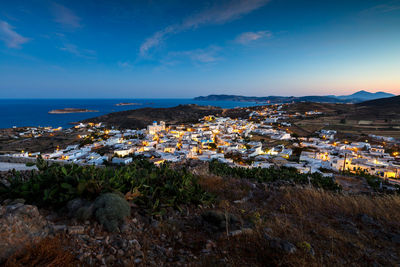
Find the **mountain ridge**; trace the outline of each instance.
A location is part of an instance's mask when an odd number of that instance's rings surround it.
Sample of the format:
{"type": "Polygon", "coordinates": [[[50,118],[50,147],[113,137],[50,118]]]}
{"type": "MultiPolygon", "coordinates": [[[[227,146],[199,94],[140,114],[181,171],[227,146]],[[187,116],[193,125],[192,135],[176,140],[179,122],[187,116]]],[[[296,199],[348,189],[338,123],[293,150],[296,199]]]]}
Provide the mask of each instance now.
{"type": "Polygon", "coordinates": [[[392,97],[396,95],[384,92],[377,92],[373,93],[362,90],[349,95],[343,95],[339,96],[331,95],[320,96],[316,95],[304,96],[297,97],[293,96],[268,96],[262,97],[250,96],[232,95],[222,94],[218,95],[216,94],[212,94],[207,96],[203,96],[195,97],[194,100],[203,101],[232,101],[255,102],[282,103],[301,102],[313,102],[336,103],[359,103],[365,101],[374,99],[392,97]]]}

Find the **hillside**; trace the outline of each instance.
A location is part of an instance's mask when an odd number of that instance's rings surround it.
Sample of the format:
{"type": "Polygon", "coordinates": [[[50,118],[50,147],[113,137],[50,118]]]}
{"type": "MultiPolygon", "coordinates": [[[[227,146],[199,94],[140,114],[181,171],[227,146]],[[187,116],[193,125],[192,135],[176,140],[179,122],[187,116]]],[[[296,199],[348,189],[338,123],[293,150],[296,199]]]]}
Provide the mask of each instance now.
{"type": "Polygon", "coordinates": [[[400,95],[398,96],[397,96],[386,98],[377,99],[363,102],[358,104],[358,106],[362,106],[379,107],[396,108],[400,108],[400,95]]]}
{"type": "MultiPolygon", "coordinates": [[[[330,179],[309,184],[307,179],[290,179],[290,169],[281,174],[279,170],[257,172],[248,169],[238,170],[214,162],[201,164],[194,162],[176,166],[159,168],[142,160],[135,160],[135,164],[125,167],[85,168],[74,166],[44,166],[40,163],[36,177],[28,171],[22,175],[27,180],[17,179],[10,187],[0,188],[0,265],[12,266],[128,266],[247,266],[299,266],[395,266],[400,260],[400,199],[398,195],[390,195],[368,188],[361,194],[341,193],[330,179]],[[103,194],[110,191],[122,193],[116,194],[103,194]],[[54,192],[46,197],[49,188],[54,192]]],[[[0,173],[0,180],[12,181],[13,173],[0,173]]]]}
{"type": "Polygon", "coordinates": [[[171,124],[190,123],[195,122],[207,115],[217,115],[228,116],[234,118],[240,117],[246,114],[246,109],[223,109],[218,107],[208,106],[201,106],[192,104],[190,105],[181,105],[170,108],[146,108],[117,112],[116,112],[93,118],[83,120],[83,122],[102,122],[108,125],[121,128],[140,129],[144,128],[148,125],[153,123],[153,121],[164,121],[167,123],[171,124]]]}
{"type": "Polygon", "coordinates": [[[388,136],[396,138],[400,138],[400,95],[395,97],[385,98],[367,101],[361,103],[353,104],[311,103],[313,102],[301,103],[294,103],[284,108],[289,112],[299,112],[303,114],[310,110],[317,110],[323,113],[321,116],[295,119],[293,121],[295,128],[297,134],[310,134],[321,129],[329,129],[336,130],[341,133],[351,134],[356,136],[372,134],[382,136],[388,136]]]}
{"type": "Polygon", "coordinates": [[[395,97],[384,98],[367,101],[360,103],[356,104],[356,113],[354,117],[361,117],[371,119],[382,119],[386,120],[391,119],[400,119],[400,96],[393,96],[395,97]]]}

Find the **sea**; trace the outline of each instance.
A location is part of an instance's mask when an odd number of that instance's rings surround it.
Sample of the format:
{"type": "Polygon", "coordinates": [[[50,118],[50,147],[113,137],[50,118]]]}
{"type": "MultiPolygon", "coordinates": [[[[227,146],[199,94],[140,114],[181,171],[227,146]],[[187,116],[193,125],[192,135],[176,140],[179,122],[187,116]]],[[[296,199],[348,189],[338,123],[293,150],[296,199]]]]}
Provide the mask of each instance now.
{"type": "Polygon", "coordinates": [[[224,108],[229,108],[255,106],[259,103],[251,102],[221,101],[199,101],[191,99],[0,99],[0,128],[25,127],[35,127],[39,126],[43,127],[47,126],[69,128],[73,126],[73,123],[81,120],[95,117],[114,112],[148,107],[159,108],[173,107],[182,104],[195,104],[205,106],[209,105],[224,108]],[[92,110],[98,110],[98,112],[82,113],[54,114],[49,114],[48,111],[56,109],[63,109],[66,108],[78,108],[92,110]],[[119,103],[137,103],[141,105],[115,106],[119,103]]]}

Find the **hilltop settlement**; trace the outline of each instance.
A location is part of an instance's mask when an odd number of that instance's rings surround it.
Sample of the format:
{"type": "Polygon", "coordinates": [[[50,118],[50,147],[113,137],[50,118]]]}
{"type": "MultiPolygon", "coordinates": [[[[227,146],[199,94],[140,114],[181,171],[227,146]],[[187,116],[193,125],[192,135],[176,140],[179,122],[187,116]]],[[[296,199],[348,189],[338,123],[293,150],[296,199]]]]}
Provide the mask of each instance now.
{"type": "MultiPolygon", "coordinates": [[[[400,172],[400,153],[391,149],[385,152],[385,148],[394,146],[400,142],[397,138],[370,134],[359,141],[350,141],[337,136],[337,130],[322,129],[307,137],[301,137],[292,130],[292,121],[301,118],[322,116],[323,112],[316,110],[310,110],[303,113],[284,111],[285,105],[270,105],[246,110],[246,117],[232,119],[228,117],[205,116],[196,123],[190,124],[178,124],[166,125],[164,121],[154,122],[143,129],[121,129],[109,128],[101,122],[97,123],[80,123],[65,132],[84,131],[86,134],[79,134],[79,142],[63,147],[57,146],[56,150],[50,153],[42,153],[38,151],[26,151],[5,155],[14,158],[34,158],[40,155],[47,160],[90,165],[102,165],[107,163],[120,164],[130,164],[135,156],[146,157],[152,162],[158,165],[165,162],[181,162],[193,159],[204,161],[210,161],[215,160],[233,167],[254,168],[287,167],[294,168],[300,173],[319,173],[326,177],[331,177],[338,172],[364,173],[379,177],[384,181],[394,184],[399,184],[400,172]]],[[[29,128],[19,134],[13,138],[29,135],[37,138],[42,131],[62,131],[61,128],[54,129],[50,128],[29,128]]]]}

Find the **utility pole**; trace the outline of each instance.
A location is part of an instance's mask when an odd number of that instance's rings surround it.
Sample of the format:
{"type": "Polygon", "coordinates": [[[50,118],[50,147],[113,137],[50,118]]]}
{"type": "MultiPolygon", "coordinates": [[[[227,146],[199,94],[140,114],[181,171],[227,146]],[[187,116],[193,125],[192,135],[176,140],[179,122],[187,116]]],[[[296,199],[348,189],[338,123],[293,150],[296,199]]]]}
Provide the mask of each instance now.
{"type": "Polygon", "coordinates": [[[347,153],[345,153],[344,163],[343,164],[343,168],[342,172],[344,173],[345,172],[346,162],[347,157],[347,153]]]}

